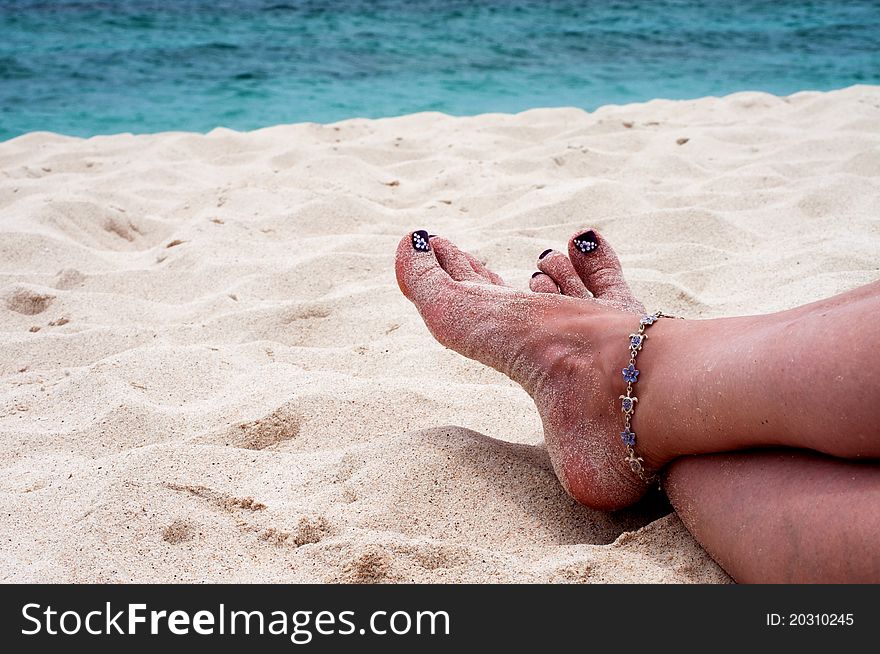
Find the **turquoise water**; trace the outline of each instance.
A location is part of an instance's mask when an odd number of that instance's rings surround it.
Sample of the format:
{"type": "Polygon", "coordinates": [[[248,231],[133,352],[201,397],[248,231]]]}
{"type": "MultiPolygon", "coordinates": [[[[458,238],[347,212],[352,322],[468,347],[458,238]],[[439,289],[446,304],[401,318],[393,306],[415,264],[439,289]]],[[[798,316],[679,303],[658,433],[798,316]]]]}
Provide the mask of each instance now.
{"type": "Polygon", "coordinates": [[[417,1],[390,0],[281,2],[277,0],[77,1],[0,0],[0,140],[38,129],[77,135],[172,130],[206,131],[220,125],[242,130],[298,121],[328,122],[355,116],[378,117],[430,110],[466,115],[490,111],[514,112],[538,106],[572,105],[592,109],[603,104],[639,101],[656,97],[687,98],[752,89],[784,94],[806,89],[828,90],[858,83],[880,83],[880,0],[774,2],[753,0],[621,2],[417,1]]]}

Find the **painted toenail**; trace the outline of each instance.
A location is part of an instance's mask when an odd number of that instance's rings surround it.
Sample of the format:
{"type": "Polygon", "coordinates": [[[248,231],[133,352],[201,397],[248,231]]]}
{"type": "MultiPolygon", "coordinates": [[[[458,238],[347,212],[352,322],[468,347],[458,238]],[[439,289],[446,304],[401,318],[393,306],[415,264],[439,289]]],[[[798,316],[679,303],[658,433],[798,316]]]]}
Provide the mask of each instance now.
{"type": "Polygon", "coordinates": [[[537,271],[533,273],[531,277],[534,278],[542,273],[541,271],[537,271]]]}
{"type": "Polygon", "coordinates": [[[539,255],[538,259],[542,259],[546,256],[551,252],[554,250],[550,249],[547,249],[539,255]]]}
{"type": "Polygon", "coordinates": [[[581,253],[586,254],[597,249],[598,247],[598,243],[594,231],[590,230],[576,237],[573,241],[576,247],[581,253]]]}
{"type": "Polygon", "coordinates": [[[431,249],[428,242],[429,236],[425,230],[419,230],[412,233],[411,240],[413,248],[417,251],[422,252],[427,252],[431,249]]]}
{"type": "Polygon", "coordinates": [[[428,237],[428,239],[433,238],[437,236],[436,234],[429,234],[428,237]]]}

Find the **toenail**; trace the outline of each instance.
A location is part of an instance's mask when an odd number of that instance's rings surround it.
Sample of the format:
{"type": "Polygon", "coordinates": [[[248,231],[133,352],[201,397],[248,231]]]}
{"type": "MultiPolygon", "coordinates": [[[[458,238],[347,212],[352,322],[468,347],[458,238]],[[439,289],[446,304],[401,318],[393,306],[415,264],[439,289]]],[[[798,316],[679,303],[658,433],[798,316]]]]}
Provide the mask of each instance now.
{"type": "Polygon", "coordinates": [[[541,271],[537,271],[533,273],[531,277],[534,278],[542,273],[541,271]]]}
{"type": "Polygon", "coordinates": [[[436,237],[438,235],[433,234],[429,234],[428,237],[428,239],[436,237]]]}
{"type": "Polygon", "coordinates": [[[429,236],[425,230],[419,230],[412,233],[411,240],[413,248],[417,251],[423,252],[427,252],[431,249],[428,242],[429,236]]]}
{"type": "Polygon", "coordinates": [[[574,238],[573,242],[576,247],[581,253],[586,254],[597,249],[598,247],[598,243],[594,231],[590,230],[574,238]]]}
{"type": "Polygon", "coordinates": [[[539,255],[538,259],[542,259],[546,256],[551,252],[554,250],[550,249],[547,249],[539,255]]]}

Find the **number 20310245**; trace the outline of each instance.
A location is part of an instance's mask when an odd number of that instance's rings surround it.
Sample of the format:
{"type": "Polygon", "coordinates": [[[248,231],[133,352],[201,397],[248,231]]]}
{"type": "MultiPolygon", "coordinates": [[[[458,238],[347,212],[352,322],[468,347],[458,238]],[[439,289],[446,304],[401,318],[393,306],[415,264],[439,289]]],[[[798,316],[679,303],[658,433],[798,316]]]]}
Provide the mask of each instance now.
{"type": "Polygon", "coordinates": [[[792,613],[788,614],[768,613],[766,616],[766,626],[852,626],[854,623],[854,614],[850,613],[792,613]]]}

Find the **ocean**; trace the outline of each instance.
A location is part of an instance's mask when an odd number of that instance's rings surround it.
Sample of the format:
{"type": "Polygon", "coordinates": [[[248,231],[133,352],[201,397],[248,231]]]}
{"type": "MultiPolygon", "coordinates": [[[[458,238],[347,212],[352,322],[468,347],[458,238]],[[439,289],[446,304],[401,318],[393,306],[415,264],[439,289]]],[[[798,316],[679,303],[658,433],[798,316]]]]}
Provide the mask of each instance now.
{"type": "Polygon", "coordinates": [[[880,1],[663,0],[635,2],[550,0],[542,2],[476,0],[471,2],[378,0],[280,2],[276,0],[79,1],[0,0],[0,141],[37,129],[83,136],[108,133],[183,130],[205,132],[219,125],[240,130],[301,121],[330,122],[352,117],[384,117],[422,111],[440,111],[458,115],[518,111],[543,106],[574,106],[586,108],[658,98],[690,98],[755,89],[784,95],[801,90],[829,90],[859,83],[880,84],[880,1]]]}

